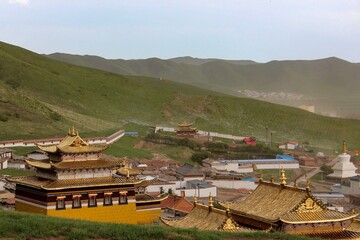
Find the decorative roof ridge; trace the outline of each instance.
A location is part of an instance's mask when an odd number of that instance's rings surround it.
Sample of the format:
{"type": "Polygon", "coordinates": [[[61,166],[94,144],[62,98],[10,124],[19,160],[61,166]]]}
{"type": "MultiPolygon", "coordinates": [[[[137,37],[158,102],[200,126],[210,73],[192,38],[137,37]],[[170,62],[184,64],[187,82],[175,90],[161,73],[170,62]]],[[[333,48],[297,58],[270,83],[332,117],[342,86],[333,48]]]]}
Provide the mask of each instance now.
{"type": "Polygon", "coordinates": [[[243,226],[237,223],[231,216],[232,215],[228,215],[224,220],[221,225],[217,228],[217,230],[224,231],[237,232],[240,230],[244,230],[247,232],[251,232],[256,231],[256,230],[246,227],[243,226]]]}
{"type": "Polygon", "coordinates": [[[152,197],[152,199],[142,200],[136,200],[137,203],[144,203],[158,201],[162,201],[168,198],[168,194],[157,196],[156,197],[146,194],[144,194],[150,197],[152,197]]]}
{"type": "MultiPolygon", "coordinates": [[[[281,185],[283,184],[267,181],[263,181],[258,184],[259,187],[262,184],[274,187],[279,187],[277,188],[282,187],[284,189],[289,189],[302,192],[306,192],[306,189],[305,188],[295,187],[297,186],[285,185],[281,185]]],[[[255,188],[254,192],[256,190],[255,188]]]]}

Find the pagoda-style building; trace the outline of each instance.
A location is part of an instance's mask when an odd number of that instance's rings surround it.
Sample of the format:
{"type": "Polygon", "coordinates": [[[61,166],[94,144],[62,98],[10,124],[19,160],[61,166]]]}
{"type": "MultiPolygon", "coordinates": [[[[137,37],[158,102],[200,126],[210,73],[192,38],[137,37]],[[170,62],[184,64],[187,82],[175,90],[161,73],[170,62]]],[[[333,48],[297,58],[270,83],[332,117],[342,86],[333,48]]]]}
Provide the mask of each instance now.
{"type": "MultiPolygon", "coordinates": [[[[282,168],[280,179],[280,183],[275,183],[273,179],[268,182],[260,178],[258,187],[245,200],[238,202],[219,203],[224,209],[228,209],[227,214],[237,225],[241,230],[248,229],[260,231],[275,231],[284,232],[292,234],[303,235],[328,239],[360,239],[360,223],[355,218],[360,214],[354,212],[346,213],[328,209],[323,203],[312,195],[310,189],[310,183],[308,179],[306,188],[299,188],[296,183],[292,186],[287,185],[286,180],[285,172],[282,168]]],[[[198,210],[192,214],[193,210],[188,216],[180,220],[173,220],[161,219],[164,223],[170,226],[187,228],[187,226],[201,229],[205,226],[214,226],[215,219],[205,214],[206,211],[202,213],[198,210]],[[195,215],[198,217],[191,217],[195,215]]],[[[222,230],[219,226],[206,230],[222,230]]],[[[212,213],[216,212],[220,213],[218,209],[213,209],[212,213]]]]}
{"type": "Polygon", "coordinates": [[[125,166],[125,160],[105,160],[99,154],[110,146],[108,145],[91,145],[84,141],[73,128],[68,134],[58,145],[46,146],[38,146],[49,155],[49,159],[43,160],[25,160],[28,164],[36,169],[36,176],[14,177],[8,179],[16,184],[16,202],[15,209],[19,211],[30,212],[59,217],[105,222],[126,223],[151,223],[158,220],[161,213],[160,202],[166,197],[146,197],[145,192],[138,194],[136,190],[138,185],[144,186],[144,181],[130,174],[133,171],[125,166]]]}
{"type": "MultiPolygon", "coordinates": [[[[354,212],[350,213],[346,213],[328,209],[322,202],[314,197],[311,193],[309,180],[308,179],[306,189],[297,187],[296,183],[292,186],[286,185],[286,178],[284,169],[281,170],[280,183],[266,182],[260,178],[258,187],[244,201],[236,203],[236,202],[228,203],[232,216],[237,222],[250,227],[261,230],[271,229],[275,231],[280,231],[293,234],[298,234],[314,236],[325,234],[334,234],[335,238],[342,235],[346,235],[350,233],[347,229],[354,220],[360,214],[354,212]]],[[[360,233],[353,233],[359,237],[360,233]]]]}
{"type": "Polygon", "coordinates": [[[178,127],[176,129],[176,135],[179,137],[194,138],[197,134],[198,130],[196,128],[192,128],[192,123],[189,123],[185,121],[185,122],[178,124],[178,127]]]}

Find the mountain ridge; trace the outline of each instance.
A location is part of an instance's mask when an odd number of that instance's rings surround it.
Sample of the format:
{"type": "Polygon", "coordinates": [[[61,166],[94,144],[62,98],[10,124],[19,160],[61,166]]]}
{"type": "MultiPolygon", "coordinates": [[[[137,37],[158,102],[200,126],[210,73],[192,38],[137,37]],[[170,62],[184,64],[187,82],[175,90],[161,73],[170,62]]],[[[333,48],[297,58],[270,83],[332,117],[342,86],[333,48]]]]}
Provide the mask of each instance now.
{"type": "Polygon", "coordinates": [[[180,61],[165,60],[157,58],[134,60],[113,60],[90,58],[83,56],[76,56],[69,54],[48,55],[48,57],[78,65],[105,70],[118,74],[148,76],[176,81],[211,90],[218,91],[236,96],[246,97],[239,92],[246,90],[251,90],[267,92],[283,92],[308,96],[306,99],[314,99],[310,101],[273,101],[273,102],[292,106],[309,105],[315,105],[318,113],[330,114],[332,112],[343,113],[343,117],[360,118],[360,105],[358,104],[360,97],[354,89],[360,89],[360,64],[351,62],[335,57],[331,57],[315,60],[276,60],[265,63],[243,64],[236,64],[222,59],[200,59],[188,57],[173,58],[173,60],[180,59],[180,61]],[[192,64],[184,63],[184,58],[188,61],[202,61],[201,64],[197,63],[192,64]]]}

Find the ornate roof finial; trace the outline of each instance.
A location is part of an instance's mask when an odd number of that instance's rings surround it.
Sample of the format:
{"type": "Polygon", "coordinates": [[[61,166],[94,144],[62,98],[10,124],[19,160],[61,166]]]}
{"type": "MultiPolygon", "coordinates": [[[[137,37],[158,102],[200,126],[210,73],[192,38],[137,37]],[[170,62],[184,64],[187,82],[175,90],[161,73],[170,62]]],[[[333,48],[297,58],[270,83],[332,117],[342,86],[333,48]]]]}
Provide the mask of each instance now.
{"type": "Polygon", "coordinates": [[[79,130],[77,128],[76,133],[76,135],[79,136],[79,130]]]}
{"type": "Polygon", "coordinates": [[[296,179],[294,181],[294,187],[298,187],[298,185],[296,179]]]}
{"type": "Polygon", "coordinates": [[[195,194],[194,196],[194,207],[196,207],[197,203],[197,198],[195,194]]]}
{"type": "Polygon", "coordinates": [[[263,182],[263,174],[262,170],[260,170],[260,174],[259,183],[263,182]]]}
{"type": "Polygon", "coordinates": [[[73,137],[75,134],[75,129],[73,125],[72,129],[72,133],[71,133],[73,137]]]}
{"type": "Polygon", "coordinates": [[[310,191],[310,180],[311,179],[307,178],[306,185],[306,190],[309,191],[310,191]]]}
{"type": "Polygon", "coordinates": [[[212,196],[212,194],[210,191],[209,198],[209,211],[211,211],[213,207],[213,203],[214,203],[212,196]]]}
{"type": "Polygon", "coordinates": [[[347,149],[346,142],[347,141],[343,140],[342,149],[342,153],[345,154],[347,153],[347,149]]]}
{"type": "Polygon", "coordinates": [[[270,181],[272,183],[274,183],[274,176],[275,175],[271,174],[270,181]]]}
{"type": "Polygon", "coordinates": [[[230,216],[230,211],[229,204],[227,201],[226,206],[226,216],[230,217],[228,216],[230,216]]]}
{"type": "Polygon", "coordinates": [[[285,171],[283,167],[282,166],[281,175],[279,179],[280,181],[281,186],[282,185],[286,185],[286,179],[287,179],[285,175],[285,171]]]}
{"type": "Polygon", "coordinates": [[[71,128],[69,126],[68,131],[68,135],[71,136],[71,128]]]}

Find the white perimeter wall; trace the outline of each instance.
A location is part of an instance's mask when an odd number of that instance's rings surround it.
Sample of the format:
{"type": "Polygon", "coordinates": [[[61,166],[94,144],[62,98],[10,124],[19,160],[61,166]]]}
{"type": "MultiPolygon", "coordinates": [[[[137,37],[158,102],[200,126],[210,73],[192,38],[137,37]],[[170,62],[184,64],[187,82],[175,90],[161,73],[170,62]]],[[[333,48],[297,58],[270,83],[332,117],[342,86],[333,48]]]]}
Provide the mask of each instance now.
{"type": "Polygon", "coordinates": [[[208,182],[213,185],[214,185],[219,188],[226,188],[235,189],[244,188],[250,190],[254,190],[257,186],[258,185],[254,182],[241,180],[212,180],[210,181],[206,181],[208,182]]]}
{"type": "Polygon", "coordinates": [[[285,169],[298,169],[299,167],[299,163],[297,162],[295,163],[288,163],[284,164],[282,163],[266,164],[256,164],[257,169],[281,169],[283,167],[285,169]]]}

